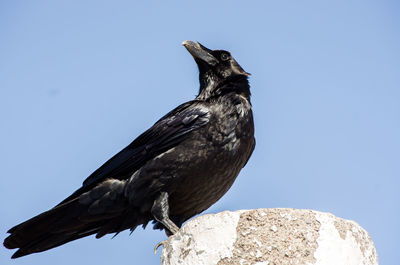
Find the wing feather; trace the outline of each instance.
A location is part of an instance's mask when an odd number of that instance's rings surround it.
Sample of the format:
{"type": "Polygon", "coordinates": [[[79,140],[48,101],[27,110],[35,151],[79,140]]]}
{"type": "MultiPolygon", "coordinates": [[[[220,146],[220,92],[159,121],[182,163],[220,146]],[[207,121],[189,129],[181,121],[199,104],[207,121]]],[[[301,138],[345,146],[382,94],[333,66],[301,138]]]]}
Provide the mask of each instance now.
{"type": "Polygon", "coordinates": [[[108,178],[123,179],[127,179],[137,170],[149,160],[162,153],[174,147],[184,140],[191,132],[205,125],[209,122],[210,114],[209,110],[204,102],[194,100],[181,105],[176,108],[164,116],[159,120],[150,128],[139,136],[130,144],[106,162],[89,176],[83,183],[82,187],[60,203],[59,205],[69,201],[75,198],[98,184],[108,178]]]}

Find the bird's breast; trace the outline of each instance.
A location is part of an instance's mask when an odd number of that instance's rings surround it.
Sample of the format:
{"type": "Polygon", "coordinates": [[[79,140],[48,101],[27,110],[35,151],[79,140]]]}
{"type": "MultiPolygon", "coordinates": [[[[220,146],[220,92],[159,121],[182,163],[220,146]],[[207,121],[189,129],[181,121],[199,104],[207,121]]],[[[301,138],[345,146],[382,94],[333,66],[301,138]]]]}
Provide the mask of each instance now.
{"type": "Polygon", "coordinates": [[[208,208],[226,193],[233,183],[240,171],[246,163],[254,148],[254,127],[251,109],[246,106],[241,106],[239,112],[237,104],[229,106],[216,106],[210,121],[208,125],[195,132],[181,146],[181,159],[176,177],[180,179],[179,186],[173,187],[173,192],[170,199],[171,215],[184,215],[185,219],[203,211],[208,208]]]}

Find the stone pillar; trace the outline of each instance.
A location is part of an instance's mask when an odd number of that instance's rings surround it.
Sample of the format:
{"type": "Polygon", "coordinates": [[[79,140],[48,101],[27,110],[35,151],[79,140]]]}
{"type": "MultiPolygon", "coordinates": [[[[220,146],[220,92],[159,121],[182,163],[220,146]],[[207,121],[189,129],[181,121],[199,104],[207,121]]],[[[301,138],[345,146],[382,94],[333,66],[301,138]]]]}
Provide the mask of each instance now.
{"type": "Polygon", "coordinates": [[[172,236],[165,242],[161,258],[161,264],[166,265],[184,264],[193,265],[209,265],[213,264],[224,265],[228,264],[253,265],[284,265],[288,264],[343,265],[378,265],[376,250],[373,243],[367,232],[356,223],[336,217],[331,214],[308,210],[286,209],[259,209],[257,210],[244,210],[233,212],[224,212],[216,214],[203,215],[188,222],[176,235],[172,236]]]}

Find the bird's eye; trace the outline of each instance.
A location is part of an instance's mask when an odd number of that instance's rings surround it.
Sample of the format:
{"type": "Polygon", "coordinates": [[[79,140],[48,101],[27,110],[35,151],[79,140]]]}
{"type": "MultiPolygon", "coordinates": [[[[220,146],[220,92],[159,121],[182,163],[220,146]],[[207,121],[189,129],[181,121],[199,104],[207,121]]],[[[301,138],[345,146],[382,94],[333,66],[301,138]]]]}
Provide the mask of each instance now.
{"type": "Polygon", "coordinates": [[[224,62],[225,61],[229,59],[229,55],[225,53],[223,53],[221,54],[221,58],[224,62]]]}

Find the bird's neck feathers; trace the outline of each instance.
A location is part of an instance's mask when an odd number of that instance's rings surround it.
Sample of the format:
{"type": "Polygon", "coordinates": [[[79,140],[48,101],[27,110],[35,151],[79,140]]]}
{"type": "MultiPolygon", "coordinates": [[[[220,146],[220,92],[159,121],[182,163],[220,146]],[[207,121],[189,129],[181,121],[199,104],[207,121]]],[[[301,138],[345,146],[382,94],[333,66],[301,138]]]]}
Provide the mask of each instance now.
{"type": "Polygon", "coordinates": [[[238,76],[229,77],[221,81],[216,78],[212,76],[207,76],[205,80],[200,80],[200,90],[198,95],[196,99],[202,100],[206,100],[224,95],[228,93],[235,93],[244,96],[250,103],[250,98],[251,94],[250,92],[250,88],[247,76],[243,75],[236,75],[238,76]]]}

